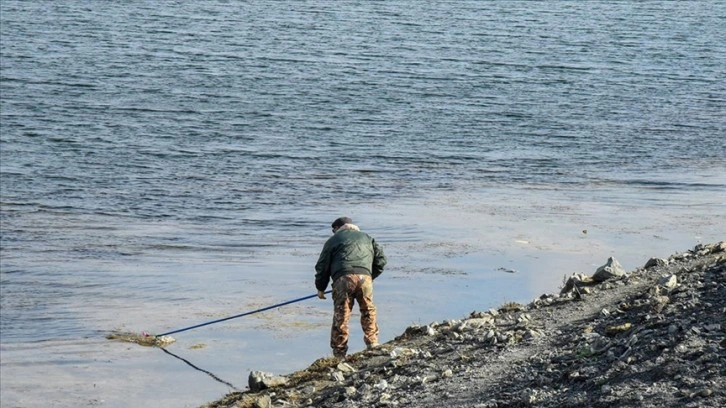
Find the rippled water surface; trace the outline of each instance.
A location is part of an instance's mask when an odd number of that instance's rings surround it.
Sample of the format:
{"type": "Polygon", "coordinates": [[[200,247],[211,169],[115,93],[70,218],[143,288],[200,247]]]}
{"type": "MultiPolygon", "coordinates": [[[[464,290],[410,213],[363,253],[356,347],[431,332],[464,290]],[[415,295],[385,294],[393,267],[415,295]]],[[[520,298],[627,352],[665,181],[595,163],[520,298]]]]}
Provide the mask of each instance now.
{"type": "MultiPolygon", "coordinates": [[[[556,292],[564,274],[593,271],[612,255],[631,271],[648,260],[726,238],[726,33],[726,5],[719,1],[682,2],[340,1],[142,1],[112,2],[3,0],[0,4],[0,57],[1,403],[2,407],[71,406],[199,406],[235,388],[244,389],[251,369],[288,374],[327,354],[331,303],[311,299],[262,313],[180,333],[168,352],[104,339],[113,330],[159,333],[246,312],[313,293],[313,266],[334,218],[346,214],[384,245],[390,265],[375,287],[383,342],[392,339],[409,325],[459,317],[509,301],[525,302],[544,292],[556,292]]],[[[352,325],[351,351],[363,348],[359,327],[352,325]]]]}

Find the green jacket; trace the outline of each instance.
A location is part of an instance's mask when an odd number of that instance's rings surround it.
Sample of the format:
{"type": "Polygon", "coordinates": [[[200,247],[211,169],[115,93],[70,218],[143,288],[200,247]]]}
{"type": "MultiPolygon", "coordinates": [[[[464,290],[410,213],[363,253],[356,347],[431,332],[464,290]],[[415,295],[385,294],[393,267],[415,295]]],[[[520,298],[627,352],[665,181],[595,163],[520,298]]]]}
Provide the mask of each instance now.
{"type": "Polygon", "coordinates": [[[381,246],[371,237],[366,233],[352,229],[343,229],[338,231],[326,241],[315,267],[316,272],[315,279],[315,285],[318,290],[325,291],[332,277],[333,281],[344,274],[366,274],[375,279],[382,273],[387,261],[381,246]]]}

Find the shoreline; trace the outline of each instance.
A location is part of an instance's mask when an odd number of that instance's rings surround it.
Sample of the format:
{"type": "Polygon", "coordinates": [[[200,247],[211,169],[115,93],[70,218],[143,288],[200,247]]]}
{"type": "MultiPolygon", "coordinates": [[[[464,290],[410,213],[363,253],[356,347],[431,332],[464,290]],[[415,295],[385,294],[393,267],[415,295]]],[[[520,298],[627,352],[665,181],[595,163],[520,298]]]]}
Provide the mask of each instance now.
{"type": "Polygon", "coordinates": [[[719,243],[701,245],[665,259],[651,258],[645,265],[630,272],[618,271],[603,278],[601,271],[612,272],[618,265],[598,268],[599,277],[573,274],[559,294],[545,294],[528,304],[508,303],[487,311],[474,311],[466,318],[410,327],[405,332],[375,349],[352,354],[344,361],[328,358],[318,359],[307,368],[287,375],[258,372],[250,373],[249,390],[231,393],[202,407],[362,407],[366,406],[437,407],[441,405],[466,407],[539,406],[545,407],[621,405],[655,407],[665,404],[691,406],[722,406],[726,404],[726,374],[722,368],[726,357],[724,337],[726,305],[726,240],[719,243]]]}

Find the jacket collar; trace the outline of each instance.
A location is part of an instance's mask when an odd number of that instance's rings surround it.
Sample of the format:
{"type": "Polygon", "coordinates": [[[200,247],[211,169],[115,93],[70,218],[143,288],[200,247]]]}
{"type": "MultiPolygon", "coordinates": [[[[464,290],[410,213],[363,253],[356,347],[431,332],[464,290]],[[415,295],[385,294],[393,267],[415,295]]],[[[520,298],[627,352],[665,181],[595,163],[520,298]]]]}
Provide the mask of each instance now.
{"type": "Polygon", "coordinates": [[[347,223],[338,228],[338,229],[336,232],[336,233],[340,231],[347,230],[360,231],[360,228],[357,226],[353,224],[347,223]]]}

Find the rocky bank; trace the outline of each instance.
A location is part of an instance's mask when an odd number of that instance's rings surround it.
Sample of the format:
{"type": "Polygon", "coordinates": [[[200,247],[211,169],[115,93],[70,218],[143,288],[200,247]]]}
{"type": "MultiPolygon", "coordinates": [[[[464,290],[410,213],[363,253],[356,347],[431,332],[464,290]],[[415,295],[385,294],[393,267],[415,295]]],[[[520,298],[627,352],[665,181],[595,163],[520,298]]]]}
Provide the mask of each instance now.
{"type": "Polygon", "coordinates": [[[506,304],[497,309],[473,312],[466,318],[410,327],[401,335],[378,348],[351,355],[344,361],[328,358],[319,359],[306,369],[284,376],[261,372],[250,373],[249,391],[232,393],[203,407],[547,407],[726,407],[726,241],[717,244],[701,245],[665,259],[653,258],[640,268],[627,274],[613,258],[589,276],[580,274],[569,277],[558,294],[544,294],[527,305],[514,303],[506,304]]]}

